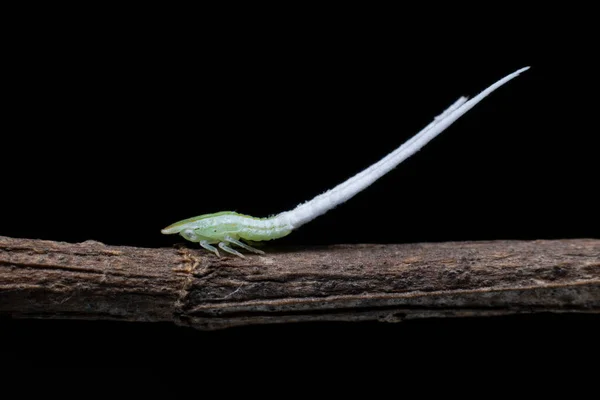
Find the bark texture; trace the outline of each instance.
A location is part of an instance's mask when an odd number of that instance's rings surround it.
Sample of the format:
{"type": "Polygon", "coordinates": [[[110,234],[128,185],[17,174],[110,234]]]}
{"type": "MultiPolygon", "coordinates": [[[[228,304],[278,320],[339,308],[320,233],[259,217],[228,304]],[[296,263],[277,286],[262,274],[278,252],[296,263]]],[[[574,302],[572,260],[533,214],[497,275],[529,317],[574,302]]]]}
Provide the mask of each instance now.
{"type": "Polygon", "coordinates": [[[353,321],[374,320],[397,322],[408,318],[482,316],[542,312],[600,312],[600,240],[593,239],[520,241],[458,242],[387,245],[341,245],[325,247],[272,249],[264,256],[249,255],[244,259],[229,257],[218,258],[203,250],[185,247],[156,249],[108,246],[92,241],[75,244],[49,241],[0,237],[0,315],[16,318],[62,318],[140,321],[166,321],[203,329],[217,329],[241,325],[311,321],[353,321]]]}

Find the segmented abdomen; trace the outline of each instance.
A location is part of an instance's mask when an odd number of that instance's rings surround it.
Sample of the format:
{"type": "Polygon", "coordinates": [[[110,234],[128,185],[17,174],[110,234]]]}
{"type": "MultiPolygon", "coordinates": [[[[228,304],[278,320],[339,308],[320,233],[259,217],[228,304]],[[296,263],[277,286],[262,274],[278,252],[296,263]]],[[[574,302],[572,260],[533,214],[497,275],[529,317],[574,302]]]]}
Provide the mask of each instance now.
{"type": "Polygon", "coordinates": [[[232,215],[222,216],[224,225],[229,227],[231,234],[240,238],[253,241],[267,241],[283,237],[291,233],[292,229],[291,227],[274,218],[256,218],[240,214],[232,215]]]}

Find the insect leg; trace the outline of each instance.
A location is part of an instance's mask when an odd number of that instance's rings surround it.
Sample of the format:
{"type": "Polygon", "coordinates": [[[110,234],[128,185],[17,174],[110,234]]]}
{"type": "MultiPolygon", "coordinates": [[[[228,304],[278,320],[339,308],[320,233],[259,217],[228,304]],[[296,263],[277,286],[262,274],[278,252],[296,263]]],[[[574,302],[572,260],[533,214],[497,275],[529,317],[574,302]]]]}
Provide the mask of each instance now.
{"type": "Polygon", "coordinates": [[[203,240],[198,244],[205,249],[214,253],[219,257],[220,257],[220,255],[217,249],[213,246],[209,244],[206,240],[203,240]]]}
{"type": "Polygon", "coordinates": [[[224,239],[226,241],[237,245],[249,251],[259,254],[265,254],[265,252],[261,250],[257,249],[254,248],[246,244],[227,235],[224,239]]]}
{"type": "Polygon", "coordinates": [[[236,255],[242,258],[245,258],[245,256],[241,253],[231,248],[224,242],[221,242],[218,244],[219,248],[220,248],[226,252],[236,255]]]}

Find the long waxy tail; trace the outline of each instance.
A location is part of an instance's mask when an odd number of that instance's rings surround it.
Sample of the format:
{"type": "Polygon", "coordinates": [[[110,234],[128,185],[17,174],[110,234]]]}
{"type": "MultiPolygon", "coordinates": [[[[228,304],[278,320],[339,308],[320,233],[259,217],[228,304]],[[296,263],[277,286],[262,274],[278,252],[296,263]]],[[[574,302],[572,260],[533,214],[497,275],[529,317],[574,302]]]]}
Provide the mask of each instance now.
{"type": "Polygon", "coordinates": [[[345,202],[366,188],[419,150],[487,96],[497,89],[523,72],[530,68],[526,67],[516,71],[493,84],[470,100],[462,97],[440,115],[431,123],[397,149],[373,165],[332,189],[317,196],[313,199],[299,205],[294,209],[277,215],[274,219],[277,224],[287,225],[295,229],[307,223],[337,206],[345,202]]]}

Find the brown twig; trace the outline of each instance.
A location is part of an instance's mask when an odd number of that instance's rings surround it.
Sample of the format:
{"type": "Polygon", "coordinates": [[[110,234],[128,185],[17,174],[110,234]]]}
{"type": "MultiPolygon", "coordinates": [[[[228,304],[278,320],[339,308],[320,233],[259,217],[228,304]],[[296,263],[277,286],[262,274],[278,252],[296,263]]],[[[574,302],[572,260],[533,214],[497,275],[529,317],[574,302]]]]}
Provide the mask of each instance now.
{"type": "Polygon", "coordinates": [[[241,325],[309,321],[351,321],[378,320],[394,322],[409,318],[501,315],[505,314],[543,312],[600,312],[600,240],[586,239],[571,240],[462,242],[394,245],[344,245],[271,251],[265,256],[250,255],[245,259],[226,257],[220,259],[200,249],[184,248],[167,248],[155,249],[107,246],[93,241],[75,244],[27,239],[0,237],[0,314],[20,318],[51,318],[104,319],[134,321],[168,321],[203,329],[215,329],[241,325]]]}

